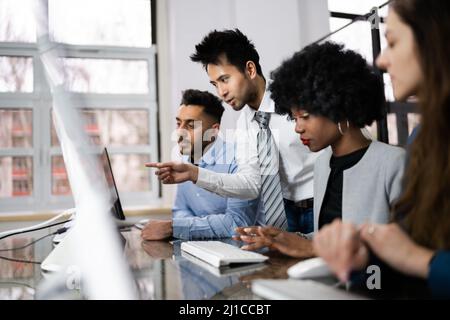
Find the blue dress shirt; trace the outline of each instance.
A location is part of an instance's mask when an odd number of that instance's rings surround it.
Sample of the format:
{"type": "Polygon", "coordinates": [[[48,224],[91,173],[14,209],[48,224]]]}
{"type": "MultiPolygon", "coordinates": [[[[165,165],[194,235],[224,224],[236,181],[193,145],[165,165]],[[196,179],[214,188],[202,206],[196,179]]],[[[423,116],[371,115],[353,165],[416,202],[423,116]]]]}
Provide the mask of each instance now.
{"type": "MultiPolygon", "coordinates": [[[[197,239],[228,238],[232,236],[236,227],[256,225],[262,225],[264,221],[264,217],[260,203],[259,198],[251,200],[242,200],[234,198],[226,198],[202,189],[191,182],[185,182],[178,186],[177,193],[173,210],[173,237],[188,240],[197,239]]],[[[227,174],[236,172],[238,168],[234,156],[234,144],[224,142],[218,138],[200,160],[198,166],[218,173],[223,173],[227,174]]]]}

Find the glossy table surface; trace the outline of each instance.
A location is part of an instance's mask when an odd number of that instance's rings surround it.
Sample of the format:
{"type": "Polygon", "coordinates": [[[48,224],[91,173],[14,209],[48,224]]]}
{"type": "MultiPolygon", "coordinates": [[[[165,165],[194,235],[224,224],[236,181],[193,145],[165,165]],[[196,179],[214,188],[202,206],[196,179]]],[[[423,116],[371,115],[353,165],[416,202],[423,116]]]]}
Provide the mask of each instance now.
{"type": "MultiPolygon", "coordinates": [[[[217,269],[193,257],[182,253],[180,249],[181,241],[143,241],[140,236],[140,231],[133,228],[131,230],[122,232],[125,241],[124,253],[134,277],[139,293],[140,299],[148,300],[159,299],[163,300],[167,299],[171,300],[186,299],[192,300],[203,299],[260,299],[251,292],[251,280],[258,279],[287,279],[287,269],[300,260],[287,257],[278,253],[270,252],[264,253],[271,257],[264,263],[217,269]]],[[[25,235],[17,235],[0,241],[0,299],[35,299],[45,277],[41,270],[39,262],[43,261],[53,248],[52,237],[48,231],[35,233],[31,236],[25,235]],[[36,243],[31,243],[39,239],[36,243]]],[[[225,238],[224,242],[239,245],[239,243],[225,238]]]]}

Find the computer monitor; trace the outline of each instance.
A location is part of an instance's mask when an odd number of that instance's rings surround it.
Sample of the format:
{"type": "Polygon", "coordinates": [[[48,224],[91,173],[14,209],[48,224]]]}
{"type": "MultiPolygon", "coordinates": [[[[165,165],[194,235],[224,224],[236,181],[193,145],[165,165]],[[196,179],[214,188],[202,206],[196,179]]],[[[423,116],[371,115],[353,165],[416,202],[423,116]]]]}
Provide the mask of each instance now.
{"type": "MultiPolygon", "coordinates": [[[[75,224],[67,235],[41,264],[42,270],[55,271],[60,277],[46,280],[50,288],[54,290],[53,280],[60,285],[67,287],[67,271],[74,267],[83,280],[83,296],[89,299],[134,299],[137,295],[134,281],[117,235],[117,221],[122,222],[124,218],[111,170],[108,156],[102,164],[85,130],[81,109],[75,105],[71,95],[68,91],[70,85],[66,66],[61,58],[70,56],[62,47],[50,41],[51,37],[48,33],[48,8],[37,1],[35,8],[38,53],[52,94],[54,122],[56,131],[60,144],[75,204],[76,212],[75,224]],[[107,169],[108,182],[104,179],[105,165],[107,169]],[[118,216],[112,218],[110,213],[111,209],[118,216]]],[[[84,101],[79,101],[82,106],[84,101]]]]}
{"type": "Polygon", "coordinates": [[[110,158],[106,147],[105,146],[101,157],[104,171],[108,186],[112,200],[113,206],[111,209],[113,216],[120,220],[125,220],[125,215],[124,215],[122,207],[117,188],[112,170],[110,158]]]}

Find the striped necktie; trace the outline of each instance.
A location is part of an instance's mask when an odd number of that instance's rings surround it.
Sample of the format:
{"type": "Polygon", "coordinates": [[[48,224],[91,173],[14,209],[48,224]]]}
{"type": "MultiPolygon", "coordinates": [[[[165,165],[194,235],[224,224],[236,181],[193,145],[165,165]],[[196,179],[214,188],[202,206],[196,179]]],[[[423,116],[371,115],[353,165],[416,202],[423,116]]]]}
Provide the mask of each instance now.
{"type": "Polygon", "coordinates": [[[269,125],[271,114],[269,113],[259,111],[255,113],[254,120],[256,120],[260,129],[257,135],[257,147],[261,178],[261,193],[263,201],[266,220],[266,225],[274,226],[286,230],[287,228],[287,222],[284,207],[284,203],[282,194],[279,174],[278,157],[277,149],[273,139],[269,125]]]}

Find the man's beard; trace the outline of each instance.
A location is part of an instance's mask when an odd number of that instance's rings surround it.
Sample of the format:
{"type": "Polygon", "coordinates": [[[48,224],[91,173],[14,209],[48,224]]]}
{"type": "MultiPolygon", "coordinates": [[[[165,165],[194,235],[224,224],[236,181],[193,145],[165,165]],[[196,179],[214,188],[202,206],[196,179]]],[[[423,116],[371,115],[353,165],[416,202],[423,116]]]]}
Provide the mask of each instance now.
{"type": "Polygon", "coordinates": [[[179,150],[181,155],[191,155],[191,151],[192,147],[190,142],[183,141],[187,139],[184,139],[181,135],[178,140],[178,144],[179,150]]]}
{"type": "Polygon", "coordinates": [[[181,155],[186,155],[190,156],[191,154],[191,147],[189,146],[183,146],[185,147],[179,146],[179,150],[181,155]]]}
{"type": "Polygon", "coordinates": [[[242,105],[241,107],[240,105],[238,110],[240,110],[246,105],[256,100],[258,94],[256,88],[249,87],[249,91],[246,94],[242,100],[242,105]]]}

